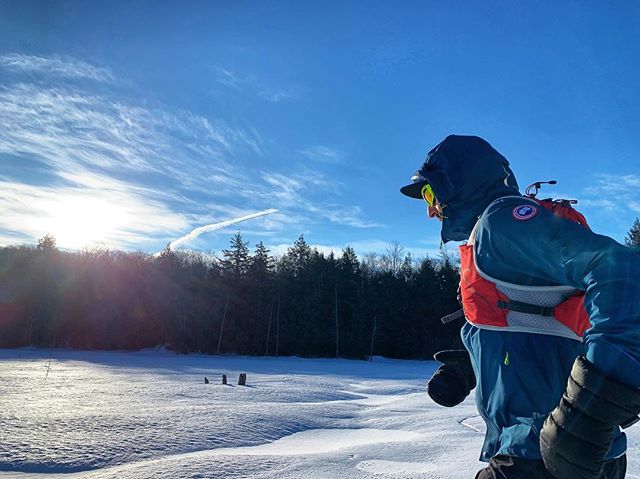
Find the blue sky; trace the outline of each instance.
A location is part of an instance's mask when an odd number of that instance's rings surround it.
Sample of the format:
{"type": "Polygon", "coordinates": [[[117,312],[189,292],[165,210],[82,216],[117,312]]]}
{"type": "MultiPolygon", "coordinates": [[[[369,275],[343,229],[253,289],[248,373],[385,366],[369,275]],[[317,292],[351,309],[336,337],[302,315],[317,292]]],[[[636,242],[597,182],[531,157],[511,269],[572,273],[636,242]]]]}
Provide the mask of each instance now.
{"type": "Polygon", "coordinates": [[[438,254],[440,225],[427,219],[424,205],[401,196],[398,191],[422,162],[428,150],[450,133],[481,135],[509,159],[522,188],[535,180],[558,179],[550,194],[575,199],[595,230],[621,241],[640,212],[640,47],[637,31],[640,3],[618,1],[615,6],[575,1],[327,2],[288,1],[114,2],[0,2],[0,200],[0,244],[33,243],[46,233],[54,233],[61,247],[77,248],[96,243],[116,248],[154,252],[194,229],[273,208],[280,211],[199,236],[181,247],[217,252],[228,246],[230,236],[239,230],[253,249],[258,240],[280,253],[302,233],[310,243],[326,249],[352,245],[360,253],[383,250],[395,240],[417,256],[438,254]]]}

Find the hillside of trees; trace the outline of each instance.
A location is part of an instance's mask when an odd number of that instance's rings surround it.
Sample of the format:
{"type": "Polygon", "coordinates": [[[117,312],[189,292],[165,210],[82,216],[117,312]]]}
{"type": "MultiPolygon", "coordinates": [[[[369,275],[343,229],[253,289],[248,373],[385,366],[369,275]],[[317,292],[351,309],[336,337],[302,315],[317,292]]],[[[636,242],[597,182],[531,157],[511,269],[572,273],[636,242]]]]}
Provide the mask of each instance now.
{"type": "Polygon", "coordinates": [[[57,249],[53,238],[46,236],[34,247],[0,247],[0,347],[40,346],[91,349],[135,349],[164,345],[181,353],[196,352],[219,354],[272,355],[361,358],[378,355],[394,358],[430,358],[436,350],[458,346],[460,321],[447,325],[441,324],[440,317],[459,309],[456,297],[459,265],[448,257],[415,261],[394,243],[384,255],[369,254],[359,259],[352,248],[345,248],[339,257],[324,254],[310,247],[302,235],[281,258],[274,259],[260,242],[252,252],[238,233],[219,258],[194,252],[164,250],[158,257],[138,252],[104,251],[63,252],[57,249]]]}

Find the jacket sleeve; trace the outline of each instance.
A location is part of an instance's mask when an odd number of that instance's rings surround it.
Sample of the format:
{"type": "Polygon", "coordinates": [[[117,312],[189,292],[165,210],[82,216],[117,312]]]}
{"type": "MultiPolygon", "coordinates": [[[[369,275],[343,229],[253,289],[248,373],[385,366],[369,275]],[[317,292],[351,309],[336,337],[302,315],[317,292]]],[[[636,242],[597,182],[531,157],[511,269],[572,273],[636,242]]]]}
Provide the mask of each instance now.
{"type": "Polygon", "coordinates": [[[510,198],[495,203],[481,216],[476,235],[476,252],[479,265],[486,273],[498,279],[523,285],[566,285],[585,291],[585,305],[592,326],[585,332],[586,357],[604,374],[633,387],[640,387],[640,255],[609,237],[597,234],[579,225],[556,216],[539,206],[536,214],[526,220],[518,219],[513,210],[528,201],[510,198]]]}

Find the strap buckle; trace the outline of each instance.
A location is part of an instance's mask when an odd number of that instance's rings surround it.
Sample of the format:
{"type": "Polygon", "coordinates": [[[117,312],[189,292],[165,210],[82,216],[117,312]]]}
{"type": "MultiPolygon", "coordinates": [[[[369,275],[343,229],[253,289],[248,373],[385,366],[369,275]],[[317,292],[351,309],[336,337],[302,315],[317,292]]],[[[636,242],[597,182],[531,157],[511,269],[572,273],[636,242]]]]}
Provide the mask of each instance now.
{"type": "Polygon", "coordinates": [[[497,302],[497,306],[501,309],[505,309],[511,311],[529,314],[545,316],[552,317],[554,316],[554,308],[535,305],[517,301],[501,301],[501,300],[497,302]]]}

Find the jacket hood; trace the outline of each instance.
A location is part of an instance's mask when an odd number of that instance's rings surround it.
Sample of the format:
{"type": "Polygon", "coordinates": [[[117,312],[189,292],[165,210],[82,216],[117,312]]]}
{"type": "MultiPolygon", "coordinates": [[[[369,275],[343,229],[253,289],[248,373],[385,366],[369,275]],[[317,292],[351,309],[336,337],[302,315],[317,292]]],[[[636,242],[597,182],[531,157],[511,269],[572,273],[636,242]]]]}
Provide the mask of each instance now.
{"type": "Polygon", "coordinates": [[[509,166],[509,162],[485,140],[476,136],[450,135],[428,153],[426,161],[418,172],[431,186],[437,200],[444,206],[443,213],[445,217],[442,224],[441,237],[443,242],[467,240],[478,218],[489,204],[499,197],[511,195],[520,195],[516,179],[509,166]]]}

